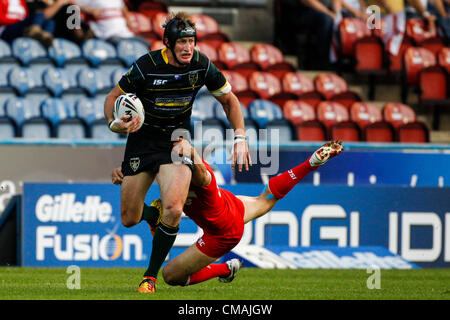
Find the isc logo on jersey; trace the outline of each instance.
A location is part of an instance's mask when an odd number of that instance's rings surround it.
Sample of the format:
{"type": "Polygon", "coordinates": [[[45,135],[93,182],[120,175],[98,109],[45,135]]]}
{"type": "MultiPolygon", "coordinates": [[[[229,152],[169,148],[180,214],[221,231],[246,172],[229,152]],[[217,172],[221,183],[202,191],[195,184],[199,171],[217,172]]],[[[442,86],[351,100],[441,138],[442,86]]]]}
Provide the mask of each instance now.
{"type": "Polygon", "coordinates": [[[159,79],[155,79],[153,83],[153,85],[165,85],[163,84],[167,83],[168,80],[159,79]]]}
{"type": "MultiPolygon", "coordinates": [[[[113,229],[108,231],[106,235],[78,233],[79,234],[58,234],[58,227],[54,225],[39,225],[36,229],[36,260],[40,261],[53,257],[60,261],[94,261],[102,259],[108,261],[116,260],[121,256],[124,261],[131,261],[131,252],[134,251],[134,260],[144,260],[142,239],[136,235],[124,235],[120,237],[116,232],[120,223],[116,223],[113,229]]],[[[106,223],[114,221],[111,204],[107,202],[102,202],[100,196],[86,196],[84,203],[79,201],[75,201],[75,193],[64,193],[56,196],[44,195],[37,200],[35,210],[36,218],[42,223],[77,223],[75,230],[82,230],[82,226],[77,224],[90,223],[106,223]]]]}

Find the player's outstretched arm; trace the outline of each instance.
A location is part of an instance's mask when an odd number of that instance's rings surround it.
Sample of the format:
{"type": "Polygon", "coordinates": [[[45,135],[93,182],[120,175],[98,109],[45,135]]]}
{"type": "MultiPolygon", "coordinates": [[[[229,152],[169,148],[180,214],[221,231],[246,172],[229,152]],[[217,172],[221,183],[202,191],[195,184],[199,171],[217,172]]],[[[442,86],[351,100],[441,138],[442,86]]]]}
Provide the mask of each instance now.
{"type": "Polygon", "coordinates": [[[228,93],[220,96],[216,96],[216,98],[221,104],[234,131],[235,137],[235,142],[233,148],[233,154],[232,169],[234,169],[236,162],[238,165],[238,170],[242,171],[243,165],[247,171],[252,164],[248,146],[245,136],[245,126],[243,117],[239,101],[237,97],[232,92],[228,92],[228,93]]]}

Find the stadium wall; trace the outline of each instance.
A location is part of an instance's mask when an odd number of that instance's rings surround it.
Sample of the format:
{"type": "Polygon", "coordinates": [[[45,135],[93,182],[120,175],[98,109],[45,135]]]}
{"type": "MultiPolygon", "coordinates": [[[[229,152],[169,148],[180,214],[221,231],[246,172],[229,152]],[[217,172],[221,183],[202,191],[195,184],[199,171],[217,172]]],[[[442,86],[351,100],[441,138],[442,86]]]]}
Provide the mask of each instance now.
{"type": "MultiPolygon", "coordinates": [[[[248,225],[243,240],[245,244],[257,244],[265,247],[282,246],[326,246],[357,248],[361,246],[380,246],[395,252],[423,267],[449,267],[450,255],[450,168],[450,154],[446,145],[418,145],[346,143],[344,153],[317,171],[321,176],[310,176],[285,199],[277,205],[272,213],[248,225]],[[310,215],[308,232],[304,219],[310,215]],[[311,211],[324,213],[317,216],[311,215],[311,211]]],[[[49,141],[33,142],[4,141],[0,145],[1,159],[0,204],[2,213],[13,195],[23,194],[22,210],[16,217],[20,219],[18,264],[33,266],[59,266],[71,263],[88,266],[145,266],[151,249],[151,238],[145,225],[127,229],[120,225],[120,188],[110,183],[111,170],[121,163],[125,142],[110,143],[49,141]],[[87,208],[95,221],[81,221],[83,214],[75,214],[80,221],[73,221],[69,213],[87,208]],[[60,215],[71,221],[52,221],[52,217],[60,215]]],[[[270,174],[261,174],[263,168],[272,162],[277,163],[280,171],[286,170],[307,158],[320,143],[281,144],[278,154],[270,145],[258,149],[253,157],[255,165],[249,174],[229,175],[229,163],[216,165],[217,172],[226,188],[238,194],[258,195],[270,174]],[[258,183],[239,183],[244,175],[258,183]]],[[[169,257],[177,255],[201,235],[201,231],[188,219],[182,219],[182,230],[169,257]]],[[[158,189],[155,185],[148,194],[147,202],[158,196],[158,189]]]]}
{"type": "MultiPolygon", "coordinates": [[[[336,254],[344,248],[361,251],[358,264],[342,264],[341,267],[357,268],[362,265],[376,264],[372,254],[381,254],[385,262],[387,249],[393,254],[398,254],[405,260],[423,267],[450,267],[450,188],[419,187],[415,188],[374,186],[364,187],[299,185],[295,188],[266,215],[247,224],[240,245],[256,245],[263,248],[291,247],[290,252],[301,250],[297,256],[290,254],[291,263],[299,267],[330,268],[329,261],[319,264],[320,256],[305,255],[304,250],[312,247],[316,253],[321,246],[325,246],[325,250],[336,254]],[[377,251],[365,249],[373,246],[384,248],[385,253],[377,251]]],[[[21,265],[41,267],[48,266],[60,267],[74,264],[83,267],[146,267],[152,246],[151,236],[146,223],[130,228],[122,227],[120,220],[120,187],[110,184],[95,183],[78,184],[24,183],[21,222],[21,265]]],[[[183,218],[180,224],[180,231],[168,259],[173,258],[198,240],[203,231],[189,219],[183,218]]],[[[261,184],[224,185],[224,187],[236,194],[257,196],[264,189],[261,184]]],[[[146,198],[147,203],[159,196],[159,188],[153,187],[146,198]]]]}

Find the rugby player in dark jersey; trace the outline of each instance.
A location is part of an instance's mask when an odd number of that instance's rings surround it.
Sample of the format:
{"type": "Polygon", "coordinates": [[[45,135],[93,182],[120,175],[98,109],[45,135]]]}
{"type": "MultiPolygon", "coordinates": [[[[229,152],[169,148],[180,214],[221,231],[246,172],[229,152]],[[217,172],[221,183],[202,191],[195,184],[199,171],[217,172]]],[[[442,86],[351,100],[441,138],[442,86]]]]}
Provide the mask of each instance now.
{"type": "Polygon", "coordinates": [[[173,146],[172,140],[177,141],[181,130],[188,131],[190,124],[190,118],[195,95],[204,84],[222,105],[235,134],[232,168],[237,162],[240,172],[243,166],[247,169],[251,162],[245,134],[244,121],[238,100],[231,90],[231,86],[223,75],[207,57],[195,49],[196,39],[195,26],[184,13],[179,13],[169,19],[164,26],[164,49],[150,52],[138,58],[105,99],[104,112],[111,131],[128,135],[122,169],[124,177],[121,187],[121,223],[126,227],[134,226],[142,220],[148,220],[151,207],[144,203],[146,194],[155,179],[159,185],[162,203],[162,214],[160,222],[154,230],[153,248],[148,269],[143,275],[156,279],[159,270],[174,242],[177,234],[184,204],[186,200],[192,175],[192,165],[187,158],[184,164],[173,163],[171,153],[173,146]],[[113,108],[116,98],[125,93],[134,93],[142,101],[145,111],[145,120],[143,126],[138,130],[139,117],[127,121],[126,117],[114,120],[113,108]]]}

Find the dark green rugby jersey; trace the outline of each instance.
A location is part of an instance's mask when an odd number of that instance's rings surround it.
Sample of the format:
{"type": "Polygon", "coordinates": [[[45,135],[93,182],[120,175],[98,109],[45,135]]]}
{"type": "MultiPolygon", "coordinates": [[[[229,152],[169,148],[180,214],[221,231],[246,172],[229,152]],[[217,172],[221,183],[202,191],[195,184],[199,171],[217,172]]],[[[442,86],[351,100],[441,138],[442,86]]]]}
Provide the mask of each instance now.
{"type": "Polygon", "coordinates": [[[195,50],[190,64],[182,68],[178,68],[168,63],[165,49],[150,52],[142,56],[132,64],[127,74],[123,75],[118,84],[123,93],[135,93],[142,101],[145,111],[145,118],[144,127],[172,129],[176,127],[183,127],[188,129],[193,104],[196,94],[204,84],[210,92],[217,95],[229,85],[225,77],[209,59],[201,52],[195,50]]]}

